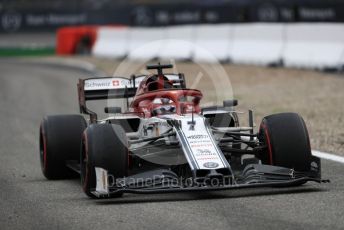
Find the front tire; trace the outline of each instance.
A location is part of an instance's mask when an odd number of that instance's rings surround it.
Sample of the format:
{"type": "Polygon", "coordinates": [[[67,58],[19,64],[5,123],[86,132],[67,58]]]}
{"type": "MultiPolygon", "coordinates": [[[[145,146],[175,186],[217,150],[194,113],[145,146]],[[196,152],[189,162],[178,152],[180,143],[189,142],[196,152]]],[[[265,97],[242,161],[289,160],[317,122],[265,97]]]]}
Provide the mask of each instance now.
{"type": "MultiPolygon", "coordinates": [[[[109,175],[112,175],[114,179],[118,178],[122,178],[127,175],[128,167],[128,156],[127,137],[122,127],[118,125],[102,124],[93,124],[86,129],[83,135],[83,143],[80,157],[81,159],[81,181],[83,189],[87,196],[93,198],[97,198],[92,192],[96,187],[96,178],[95,167],[99,167],[107,170],[109,175]]],[[[119,193],[111,197],[118,197],[123,194],[119,193]]]]}
{"type": "Polygon", "coordinates": [[[259,137],[260,141],[264,143],[267,147],[267,151],[261,156],[262,163],[284,167],[293,169],[297,171],[307,172],[310,171],[311,159],[312,156],[308,132],[304,121],[301,116],[295,113],[281,113],[268,116],[263,119],[260,126],[259,137]]]}

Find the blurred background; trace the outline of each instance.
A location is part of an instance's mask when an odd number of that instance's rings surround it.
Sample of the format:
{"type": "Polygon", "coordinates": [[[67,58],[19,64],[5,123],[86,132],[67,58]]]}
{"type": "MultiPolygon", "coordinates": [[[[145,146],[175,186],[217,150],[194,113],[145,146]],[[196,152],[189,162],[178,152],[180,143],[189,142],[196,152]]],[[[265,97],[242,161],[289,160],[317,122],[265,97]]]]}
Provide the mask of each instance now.
{"type": "MultiPolygon", "coordinates": [[[[344,2],[339,0],[220,0],[162,0],[158,1],[150,0],[101,0],[97,1],[87,0],[0,0],[0,39],[1,56],[7,55],[14,48],[39,48],[41,53],[51,53],[56,45],[56,32],[60,27],[86,25],[90,26],[121,25],[132,27],[166,27],[175,25],[240,24],[261,23],[277,24],[321,23],[336,24],[344,22],[344,2]]],[[[92,33],[89,31],[80,32],[69,51],[61,51],[61,54],[79,52],[85,52],[85,49],[75,50],[78,45],[89,47],[94,38],[86,35],[92,33]]],[[[251,34],[247,34],[247,38],[239,33],[240,39],[255,39],[251,34]]],[[[257,29],[256,33],[260,36],[267,31],[257,29]]],[[[197,28],[193,32],[193,39],[197,39],[197,28]]],[[[282,35],[284,40],[289,35],[287,30],[282,35]]],[[[230,35],[236,36],[236,33],[230,35]]]]}

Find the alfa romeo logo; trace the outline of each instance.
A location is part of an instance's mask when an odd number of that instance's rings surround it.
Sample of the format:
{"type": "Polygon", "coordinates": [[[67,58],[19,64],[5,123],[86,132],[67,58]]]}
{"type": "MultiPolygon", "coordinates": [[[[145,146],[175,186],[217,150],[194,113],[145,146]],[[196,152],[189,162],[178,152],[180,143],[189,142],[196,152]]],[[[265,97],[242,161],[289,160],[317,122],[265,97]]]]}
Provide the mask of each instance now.
{"type": "Polygon", "coordinates": [[[220,165],[218,163],[214,162],[207,162],[203,164],[204,167],[209,168],[216,168],[220,165]]]}
{"type": "Polygon", "coordinates": [[[1,19],[1,23],[3,30],[10,32],[16,31],[20,28],[22,20],[22,16],[18,13],[14,12],[8,12],[10,13],[5,13],[3,14],[1,19]]]}

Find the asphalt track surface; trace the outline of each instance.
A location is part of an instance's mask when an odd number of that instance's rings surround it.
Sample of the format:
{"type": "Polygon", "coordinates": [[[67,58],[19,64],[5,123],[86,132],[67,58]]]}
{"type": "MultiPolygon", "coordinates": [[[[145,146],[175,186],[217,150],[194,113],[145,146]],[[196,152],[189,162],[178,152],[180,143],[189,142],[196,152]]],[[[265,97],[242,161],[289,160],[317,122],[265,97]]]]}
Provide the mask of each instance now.
{"type": "Polygon", "coordinates": [[[77,78],[90,76],[91,73],[74,68],[50,65],[28,64],[14,60],[1,59],[0,64],[0,114],[1,118],[0,125],[1,134],[0,139],[0,229],[143,229],[284,229],[344,229],[344,164],[323,160],[323,177],[331,180],[330,184],[309,183],[298,188],[270,188],[200,193],[165,194],[161,195],[139,195],[129,194],[120,199],[92,200],[86,197],[83,193],[78,179],[71,180],[49,181],[44,178],[40,170],[38,147],[38,131],[41,118],[48,114],[72,114],[78,112],[76,86],[77,78]]]}

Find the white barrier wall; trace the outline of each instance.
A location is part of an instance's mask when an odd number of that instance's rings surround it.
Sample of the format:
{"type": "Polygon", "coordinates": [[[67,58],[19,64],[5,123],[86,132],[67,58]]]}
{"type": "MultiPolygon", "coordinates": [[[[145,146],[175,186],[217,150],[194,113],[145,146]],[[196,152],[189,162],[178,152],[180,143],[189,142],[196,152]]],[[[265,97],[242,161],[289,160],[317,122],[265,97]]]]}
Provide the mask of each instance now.
{"type": "Polygon", "coordinates": [[[229,51],[229,55],[231,59],[234,63],[241,63],[263,65],[268,65],[278,63],[281,61],[283,45],[283,35],[284,33],[283,24],[271,24],[254,23],[252,24],[237,24],[234,26],[233,39],[233,43],[231,48],[229,51]]]}
{"type": "Polygon", "coordinates": [[[174,26],[168,27],[166,32],[167,36],[166,39],[170,40],[165,42],[164,42],[162,48],[159,53],[159,58],[164,59],[171,59],[182,60],[191,59],[191,58],[193,54],[193,46],[195,34],[195,26],[191,26],[187,25],[189,26],[174,26]]]}
{"type": "Polygon", "coordinates": [[[299,67],[323,69],[326,68],[339,68],[340,66],[341,58],[344,53],[344,28],[343,24],[313,23],[304,23],[300,24],[290,24],[286,25],[287,36],[285,42],[286,46],[283,55],[283,60],[285,65],[291,67],[299,67]]]}
{"type": "Polygon", "coordinates": [[[227,61],[229,58],[229,51],[232,40],[232,36],[233,26],[226,24],[219,24],[217,25],[202,25],[196,26],[195,33],[196,37],[195,40],[195,44],[196,50],[194,52],[194,60],[207,62],[215,60],[214,58],[220,61],[227,61]],[[202,52],[202,49],[206,49],[206,52],[202,52]],[[201,49],[196,49],[200,46],[201,49]],[[210,58],[209,54],[212,56],[210,58]]]}
{"type": "Polygon", "coordinates": [[[126,56],[128,51],[128,44],[129,46],[128,39],[128,33],[129,29],[125,27],[104,27],[99,29],[97,35],[97,39],[92,49],[92,54],[99,57],[122,58],[126,56]]]}
{"type": "Polygon", "coordinates": [[[341,69],[344,65],[344,25],[339,23],[292,23],[288,24],[268,23],[251,23],[249,24],[231,24],[174,26],[166,28],[146,28],[104,27],[99,29],[97,39],[92,51],[93,55],[102,57],[121,58],[127,56],[131,59],[153,59],[151,58],[186,60],[191,59],[198,61],[210,62],[230,60],[235,63],[239,63],[259,65],[266,65],[283,63],[287,66],[293,67],[322,69],[329,68],[341,69]]]}
{"type": "Polygon", "coordinates": [[[158,57],[159,53],[162,48],[163,43],[162,40],[166,38],[166,30],[163,28],[132,28],[129,33],[129,48],[128,59],[151,59],[158,57]]]}

